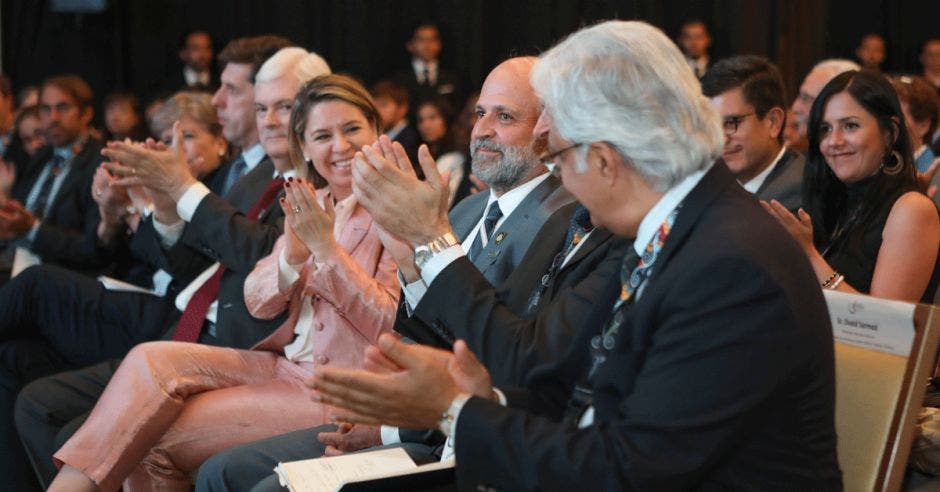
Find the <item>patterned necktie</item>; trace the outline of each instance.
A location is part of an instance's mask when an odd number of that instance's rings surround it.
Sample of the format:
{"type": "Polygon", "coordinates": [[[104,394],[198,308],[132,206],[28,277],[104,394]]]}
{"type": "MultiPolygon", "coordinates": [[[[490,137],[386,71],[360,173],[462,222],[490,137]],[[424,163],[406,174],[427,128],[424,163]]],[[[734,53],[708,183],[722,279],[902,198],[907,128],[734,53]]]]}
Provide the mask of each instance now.
{"type": "MultiPolygon", "coordinates": [[[[197,342],[209,307],[218,296],[221,278],[226,269],[224,265],[220,265],[216,271],[194,294],[188,303],[172,336],[173,341],[197,342]]],[[[278,177],[272,180],[246,215],[250,220],[256,220],[261,213],[271,205],[283,186],[284,178],[278,177]]]]}
{"type": "Polygon", "coordinates": [[[495,231],[496,225],[499,220],[503,215],[498,201],[494,201],[490,206],[485,217],[482,225],[474,241],[471,246],[468,256],[471,261],[475,260],[484,248],[483,239],[485,237],[488,244],[495,231]]]}
{"type": "MultiPolygon", "coordinates": [[[[623,262],[620,274],[621,291],[617,300],[613,307],[611,319],[601,334],[592,338],[591,345],[593,350],[598,350],[602,347],[606,350],[612,350],[615,344],[618,333],[625,319],[627,309],[637,292],[651,275],[653,266],[664,244],[667,237],[671,231],[680,208],[680,203],[666,218],[658,229],[656,234],[647,245],[641,256],[628,255],[623,262]]],[[[595,362],[591,372],[595,370],[603,358],[595,357],[595,362]]]]}
{"type": "Polygon", "coordinates": [[[53,186],[66,160],[62,156],[55,154],[49,164],[49,171],[40,188],[32,207],[31,211],[35,217],[40,218],[44,217],[44,214],[48,205],[53,186]]]}
{"type": "Polygon", "coordinates": [[[564,245],[559,253],[554,257],[553,262],[547,273],[543,275],[539,284],[534,291],[529,300],[524,317],[527,317],[533,313],[545,291],[552,282],[564,264],[566,259],[575,248],[579,245],[586,235],[594,229],[588,210],[579,204],[570,221],[564,245]]]}

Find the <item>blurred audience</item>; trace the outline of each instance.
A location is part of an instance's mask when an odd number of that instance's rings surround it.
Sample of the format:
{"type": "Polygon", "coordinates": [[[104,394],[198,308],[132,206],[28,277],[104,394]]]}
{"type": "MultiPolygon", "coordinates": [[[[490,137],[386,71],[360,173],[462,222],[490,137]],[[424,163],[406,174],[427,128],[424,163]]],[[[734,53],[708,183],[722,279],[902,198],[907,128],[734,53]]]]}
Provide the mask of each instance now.
{"type": "Polygon", "coordinates": [[[858,46],[855,52],[856,57],[862,67],[871,70],[880,72],[886,57],[886,53],[885,40],[881,35],[872,33],[862,37],[858,46]]]}
{"type": "Polygon", "coordinates": [[[448,209],[469,194],[469,179],[467,175],[469,148],[461,148],[456,145],[454,135],[451,129],[452,112],[446,101],[438,99],[422,102],[417,109],[417,126],[422,139],[427,145],[431,155],[435,159],[438,170],[442,175],[446,173],[449,177],[448,184],[449,191],[448,198],[448,209]]]}
{"type": "Polygon", "coordinates": [[[688,64],[697,78],[703,77],[707,71],[710,65],[709,49],[712,43],[711,35],[703,20],[696,19],[685,21],[680,27],[680,33],[678,37],[678,44],[686,58],[688,64]]]}

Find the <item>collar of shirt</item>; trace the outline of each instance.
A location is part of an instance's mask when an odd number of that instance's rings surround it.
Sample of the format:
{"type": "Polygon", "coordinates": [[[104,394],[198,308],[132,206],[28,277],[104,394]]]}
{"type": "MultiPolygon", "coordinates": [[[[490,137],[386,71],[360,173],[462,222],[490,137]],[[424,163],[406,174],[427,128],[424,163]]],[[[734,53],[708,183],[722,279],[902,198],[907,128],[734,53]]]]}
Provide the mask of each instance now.
{"type": "Polygon", "coordinates": [[[398,135],[407,125],[407,119],[402,119],[390,129],[385,133],[389,139],[394,140],[398,135]]]}
{"type": "Polygon", "coordinates": [[[434,60],[426,62],[416,57],[412,59],[412,66],[418,81],[423,83],[424,71],[427,68],[429,76],[432,82],[437,80],[438,61],[434,60]]]}
{"type": "Polygon", "coordinates": [[[499,201],[499,207],[502,212],[502,216],[496,225],[497,229],[501,223],[513,212],[526,197],[529,193],[550,176],[550,173],[544,173],[536,177],[523,184],[516,187],[504,193],[497,198],[491,189],[486,208],[487,211],[494,201],[499,201]]]}
{"type": "Polygon", "coordinates": [[[652,241],[660,226],[668,216],[685,198],[691,190],[695,187],[708,170],[700,170],[686,177],[678,184],[669,189],[644,217],[640,224],[634,244],[634,248],[637,254],[642,256],[648,244],[652,241]]]}
{"type": "Polygon", "coordinates": [[[479,220],[475,226],[466,237],[461,245],[465,253],[468,252],[470,247],[477,236],[482,226],[490,206],[494,201],[498,201],[503,216],[497,222],[495,227],[497,230],[505,220],[526,197],[529,193],[550,176],[550,173],[544,173],[527,182],[508,191],[498,198],[493,193],[491,188],[487,203],[479,220]]]}
{"type": "Polygon", "coordinates": [[[208,85],[209,81],[209,70],[201,71],[197,71],[187,65],[183,69],[184,80],[185,80],[187,86],[193,86],[199,84],[204,85],[208,85]]]}
{"type": "Polygon", "coordinates": [[[242,152],[242,156],[245,162],[248,171],[252,170],[265,158],[265,152],[260,143],[259,143],[242,152]]]}
{"type": "Polygon", "coordinates": [[[745,190],[751,193],[756,193],[769,175],[781,161],[787,149],[784,145],[770,165],[750,180],[745,183],[741,183],[745,190]]]}

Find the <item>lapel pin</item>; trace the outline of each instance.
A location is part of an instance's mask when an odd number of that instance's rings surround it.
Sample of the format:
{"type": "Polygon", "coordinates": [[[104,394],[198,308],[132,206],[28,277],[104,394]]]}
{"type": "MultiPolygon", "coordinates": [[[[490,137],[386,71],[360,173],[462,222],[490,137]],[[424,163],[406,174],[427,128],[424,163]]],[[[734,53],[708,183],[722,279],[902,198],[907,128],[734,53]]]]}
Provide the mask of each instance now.
{"type": "Polygon", "coordinates": [[[505,238],[507,234],[504,232],[498,232],[495,238],[495,242],[497,245],[501,243],[505,238]]]}

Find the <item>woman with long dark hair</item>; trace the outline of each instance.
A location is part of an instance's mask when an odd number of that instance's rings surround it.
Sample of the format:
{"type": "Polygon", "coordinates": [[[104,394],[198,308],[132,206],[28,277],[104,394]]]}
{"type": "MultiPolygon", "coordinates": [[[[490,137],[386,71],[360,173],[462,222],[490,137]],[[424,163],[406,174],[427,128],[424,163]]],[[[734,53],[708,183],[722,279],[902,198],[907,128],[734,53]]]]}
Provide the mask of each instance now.
{"type": "Polygon", "coordinates": [[[937,259],[940,246],[940,220],[937,208],[918,186],[910,141],[897,95],[887,78],[877,73],[863,70],[842,73],[827,84],[819,94],[810,112],[808,166],[804,178],[803,207],[795,217],[775,201],[764,205],[791,233],[804,248],[823,287],[912,302],[932,300],[938,282],[937,259]]]}

